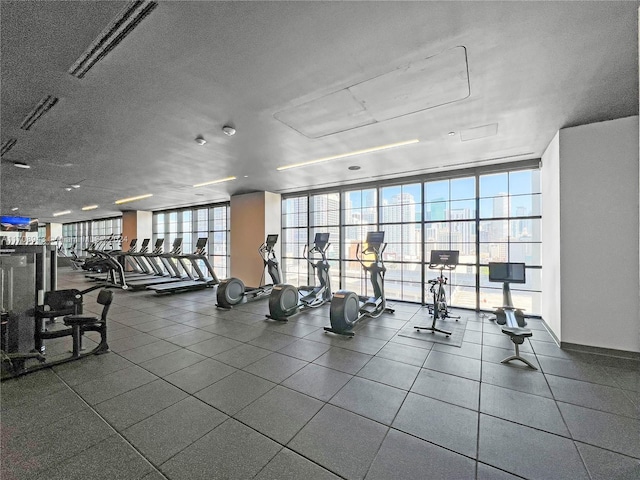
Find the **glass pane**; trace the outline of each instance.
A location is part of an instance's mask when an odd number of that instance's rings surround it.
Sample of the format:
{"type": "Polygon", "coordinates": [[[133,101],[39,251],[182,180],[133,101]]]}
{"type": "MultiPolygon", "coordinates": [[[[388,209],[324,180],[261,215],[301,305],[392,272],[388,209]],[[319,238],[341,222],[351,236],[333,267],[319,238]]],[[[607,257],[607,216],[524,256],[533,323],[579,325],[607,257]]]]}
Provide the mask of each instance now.
{"type": "Polygon", "coordinates": [[[425,185],[425,202],[440,202],[449,200],[449,180],[440,180],[442,181],[426,182],[425,185]]]}
{"type": "Polygon", "coordinates": [[[480,199],[480,218],[504,218],[509,216],[509,199],[508,195],[503,197],[496,197],[480,199]]]}
{"type": "Polygon", "coordinates": [[[509,237],[509,220],[494,220],[492,221],[481,221],[479,226],[480,242],[506,242],[509,237]]]}
{"type": "Polygon", "coordinates": [[[514,262],[524,262],[528,265],[534,265],[538,266],[542,264],[541,257],[541,243],[513,243],[509,245],[509,261],[514,262]]]}
{"type": "Polygon", "coordinates": [[[518,195],[510,197],[510,214],[512,217],[531,216],[537,216],[541,215],[541,194],[535,194],[533,195],[518,195]]]}
{"type": "Polygon", "coordinates": [[[541,242],[541,219],[517,219],[515,220],[509,220],[510,242],[541,242]]]}
{"type": "Polygon", "coordinates": [[[541,193],[540,170],[536,169],[534,170],[527,170],[512,172],[509,173],[509,192],[511,195],[535,193],[541,193]]]}
{"type": "Polygon", "coordinates": [[[448,202],[439,202],[435,203],[426,203],[426,210],[425,221],[442,221],[447,219],[448,207],[448,202]]]}
{"type": "Polygon", "coordinates": [[[463,286],[475,286],[476,276],[476,267],[469,265],[458,265],[457,268],[449,272],[448,276],[451,284],[463,286]]]}
{"type": "Polygon", "coordinates": [[[479,180],[480,186],[480,197],[508,196],[508,173],[499,173],[499,174],[481,175],[479,180]]]}
{"type": "Polygon", "coordinates": [[[471,199],[475,199],[475,177],[465,177],[467,178],[452,179],[450,185],[450,199],[453,200],[471,199]]]}
{"type": "Polygon", "coordinates": [[[447,292],[449,296],[449,304],[453,307],[476,309],[476,294],[475,287],[471,287],[456,285],[451,285],[450,292],[451,293],[447,292]]]}
{"type": "Polygon", "coordinates": [[[476,213],[476,204],[475,200],[464,200],[462,201],[454,201],[450,202],[450,208],[448,217],[452,220],[461,219],[475,219],[476,213]]]}
{"type": "Polygon", "coordinates": [[[485,264],[489,262],[508,262],[508,251],[509,243],[480,243],[480,262],[485,264]]]}

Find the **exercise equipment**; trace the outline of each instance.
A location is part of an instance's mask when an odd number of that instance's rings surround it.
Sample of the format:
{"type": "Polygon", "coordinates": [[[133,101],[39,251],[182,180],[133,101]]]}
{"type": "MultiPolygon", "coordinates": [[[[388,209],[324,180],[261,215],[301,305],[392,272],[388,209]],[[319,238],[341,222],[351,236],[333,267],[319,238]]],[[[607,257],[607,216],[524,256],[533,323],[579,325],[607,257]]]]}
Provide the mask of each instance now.
{"type": "Polygon", "coordinates": [[[519,360],[532,369],[538,370],[533,364],[521,356],[520,357],[519,346],[524,343],[524,339],[532,336],[532,331],[526,328],[525,316],[522,310],[514,308],[509,284],[513,283],[522,284],[526,283],[525,263],[513,263],[489,262],[489,282],[502,282],[503,286],[503,305],[497,308],[495,314],[495,320],[497,324],[502,325],[502,333],[508,335],[515,347],[515,354],[504,359],[500,363],[507,363],[514,360],[519,360]]]}
{"type": "Polygon", "coordinates": [[[356,323],[365,317],[376,318],[385,313],[394,313],[393,309],[387,307],[384,289],[384,278],[386,270],[383,260],[383,253],[386,246],[384,242],[384,231],[367,232],[366,248],[362,248],[361,243],[356,246],[356,257],[365,271],[369,274],[374,296],[359,296],[353,292],[345,290],[340,290],[333,295],[330,307],[330,317],[331,327],[324,327],[325,331],[352,337],[354,334],[352,330],[356,323]],[[374,259],[368,265],[362,260],[365,255],[373,255],[374,259]]]}
{"type": "Polygon", "coordinates": [[[216,306],[220,308],[230,309],[235,305],[249,301],[255,300],[269,296],[274,286],[281,283],[281,275],[278,261],[274,251],[274,247],[278,239],[278,234],[269,234],[263,244],[259,247],[258,251],[263,261],[263,271],[261,280],[261,284],[264,279],[264,268],[266,268],[272,280],[271,284],[263,285],[256,287],[246,287],[242,281],[238,278],[234,277],[224,280],[218,285],[217,292],[217,302],[216,306]]]}
{"type": "Polygon", "coordinates": [[[461,318],[452,314],[448,307],[445,287],[447,284],[448,278],[444,276],[444,270],[451,271],[455,269],[458,263],[459,255],[459,251],[455,250],[432,250],[429,263],[428,268],[434,270],[441,270],[437,278],[428,281],[433,299],[433,303],[428,305],[429,313],[432,314],[432,322],[431,326],[413,326],[417,331],[426,330],[433,333],[438,332],[450,336],[452,332],[435,327],[437,320],[444,320],[451,317],[457,321],[461,318]]]}
{"type": "Polygon", "coordinates": [[[315,272],[318,280],[318,286],[302,286],[297,288],[289,284],[279,284],[274,287],[269,297],[269,309],[270,313],[267,318],[282,321],[287,321],[289,317],[309,309],[319,307],[331,300],[331,293],[329,273],[330,266],[326,256],[326,252],[329,246],[329,233],[316,233],[313,246],[309,248],[306,244],[303,251],[303,257],[311,266],[315,272]],[[314,263],[310,257],[316,253],[321,255],[321,259],[314,263]]]}
{"type": "Polygon", "coordinates": [[[186,260],[190,262],[192,268],[196,273],[197,277],[193,279],[157,285],[148,286],[147,289],[155,291],[158,294],[168,294],[179,293],[207,288],[217,285],[219,282],[212,265],[207,257],[205,248],[208,240],[207,236],[197,239],[196,248],[193,254],[173,255],[178,259],[185,270],[188,270],[188,266],[182,262],[186,260]],[[206,268],[208,275],[207,277],[200,267],[199,262],[202,262],[206,268]]]}

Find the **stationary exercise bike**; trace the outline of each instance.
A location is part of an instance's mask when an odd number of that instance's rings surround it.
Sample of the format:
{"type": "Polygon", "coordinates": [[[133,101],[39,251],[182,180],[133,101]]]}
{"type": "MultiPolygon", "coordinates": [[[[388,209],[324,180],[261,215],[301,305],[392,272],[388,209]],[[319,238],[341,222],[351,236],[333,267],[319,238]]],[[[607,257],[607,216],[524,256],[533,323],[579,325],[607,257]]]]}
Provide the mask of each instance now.
{"type": "Polygon", "coordinates": [[[429,280],[430,287],[429,291],[433,296],[433,304],[428,305],[428,309],[433,319],[431,326],[413,326],[417,331],[424,330],[442,333],[448,337],[453,332],[437,328],[436,323],[438,319],[443,320],[447,318],[452,318],[458,321],[460,317],[451,314],[447,304],[446,293],[446,287],[448,278],[444,276],[443,271],[447,270],[451,271],[455,269],[458,263],[459,255],[459,251],[455,250],[432,250],[430,261],[428,268],[441,270],[439,276],[435,279],[429,280]]]}
{"type": "MultiPolygon", "coordinates": [[[[217,292],[217,302],[216,306],[220,308],[230,309],[235,305],[249,301],[255,300],[269,296],[274,286],[281,283],[281,276],[279,264],[275,254],[274,247],[278,239],[278,234],[269,234],[264,244],[259,247],[258,251],[271,278],[272,284],[257,286],[259,287],[246,287],[242,281],[238,278],[232,277],[223,281],[218,285],[217,292]]],[[[264,278],[264,267],[261,282],[264,278]]]]}
{"type": "Polygon", "coordinates": [[[386,246],[384,242],[384,231],[378,232],[368,232],[366,241],[367,247],[361,250],[362,255],[374,255],[374,260],[369,265],[365,264],[359,255],[361,247],[359,243],[356,250],[356,257],[365,271],[369,273],[374,297],[360,296],[353,292],[345,290],[340,290],[333,295],[330,308],[330,317],[331,327],[324,327],[325,331],[348,336],[354,336],[352,330],[356,323],[365,317],[376,318],[385,313],[394,313],[393,309],[387,307],[384,289],[384,277],[386,270],[383,260],[383,253],[386,246]]]}
{"type": "Polygon", "coordinates": [[[271,292],[269,299],[269,308],[270,314],[266,317],[276,320],[287,321],[289,317],[308,309],[320,307],[331,300],[331,293],[329,273],[329,264],[326,256],[326,252],[330,244],[328,243],[329,233],[316,233],[313,246],[310,250],[306,244],[304,248],[303,256],[316,272],[319,284],[315,286],[302,286],[297,288],[289,284],[276,285],[271,292]],[[320,254],[322,258],[315,263],[309,258],[316,253],[320,254]]]}
{"type": "Polygon", "coordinates": [[[524,343],[524,339],[532,336],[532,330],[525,328],[526,324],[525,316],[522,310],[514,307],[513,304],[510,289],[510,283],[515,283],[522,284],[526,283],[525,267],[525,263],[511,263],[489,262],[489,282],[503,282],[503,305],[497,308],[495,314],[495,320],[498,325],[504,325],[501,332],[509,336],[515,347],[515,355],[510,356],[501,361],[501,363],[507,363],[513,360],[519,360],[532,369],[538,370],[533,364],[521,356],[520,357],[519,346],[524,343]]]}

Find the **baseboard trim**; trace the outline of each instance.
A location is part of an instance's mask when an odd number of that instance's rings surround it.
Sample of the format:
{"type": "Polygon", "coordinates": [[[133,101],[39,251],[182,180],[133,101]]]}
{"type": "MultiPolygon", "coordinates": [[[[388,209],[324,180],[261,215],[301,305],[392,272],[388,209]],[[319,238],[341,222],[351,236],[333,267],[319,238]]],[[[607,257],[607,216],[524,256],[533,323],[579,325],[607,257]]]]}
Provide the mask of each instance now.
{"type": "Polygon", "coordinates": [[[640,361],[640,352],[636,352],[613,349],[591,346],[570,343],[568,342],[560,342],[560,347],[563,349],[586,353],[602,355],[627,359],[630,360],[640,361]]]}

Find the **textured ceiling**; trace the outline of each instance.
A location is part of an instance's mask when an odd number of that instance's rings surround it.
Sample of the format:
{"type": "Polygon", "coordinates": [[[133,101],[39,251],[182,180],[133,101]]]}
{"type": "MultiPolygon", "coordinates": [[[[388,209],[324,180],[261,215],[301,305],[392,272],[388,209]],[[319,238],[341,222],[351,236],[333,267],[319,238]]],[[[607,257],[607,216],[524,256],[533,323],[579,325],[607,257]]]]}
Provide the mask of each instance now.
{"type": "Polygon", "coordinates": [[[117,46],[80,79],[67,71],[129,2],[5,1],[0,2],[1,40],[1,141],[17,140],[2,157],[0,210],[6,215],[15,206],[21,215],[66,222],[111,216],[125,209],[152,210],[225,200],[234,194],[260,190],[280,192],[363,182],[376,178],[538,158],[559,128],[638,114],[638,2],[162,2],[117,46]],[[277,172],[276,167],[413,139],[421,141],[410,146],[277,172]],[[19,126],[42,99],[50,95],[59,101],[27,131],[19,126]],[[114,204],[115,199],[149,193],[154,197],[120,206],[114,204]],[[197,188],[193,184],[235,175],[238,180],[197,188]],[[228,138],[221,130],[226,123],[237,129],[237,135],[228,138]],[[15,169],[12,162],[28,162],[32,169],[15,169]],[[54,220],[53,212],[71,209],[72,213],[54,220]],[[96,210],[82,213],[81,206],[99,204],[96,210]],[[193,140],[200,134],[208,141],[203,147],[193,140]],[[363,112],[375,121],[352,119],[363,112]],[[82,186],[69,192],[63,189],[74,183],[82,186]],[[361,165],[360,171],[349,171],[348,165],[361,165]]]}

